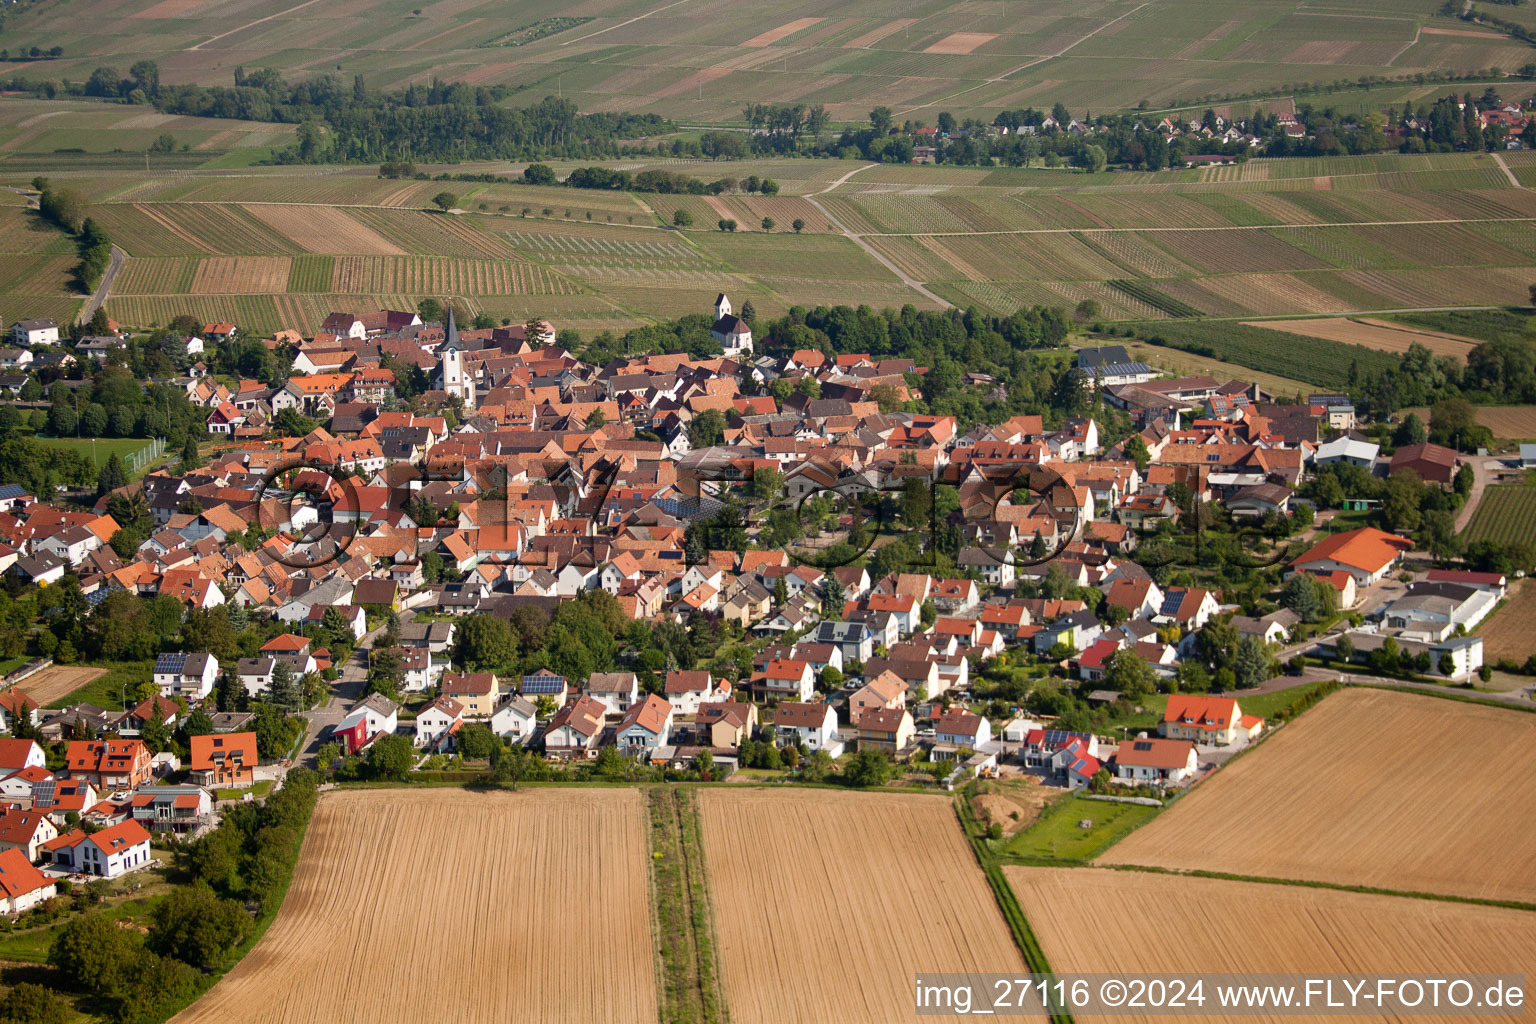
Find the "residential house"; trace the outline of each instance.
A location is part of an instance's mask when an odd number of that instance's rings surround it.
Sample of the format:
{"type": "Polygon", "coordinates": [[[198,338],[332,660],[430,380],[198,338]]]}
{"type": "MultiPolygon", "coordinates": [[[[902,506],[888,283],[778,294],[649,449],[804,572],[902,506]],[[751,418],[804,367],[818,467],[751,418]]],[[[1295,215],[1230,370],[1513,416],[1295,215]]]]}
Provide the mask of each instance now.
{"type": "Polygon", "coordinates": [[[98,790],[134,789],[150,780],[151,774],[149,750],[141,741],[136,739],[70,740],[66,754],[66,769],[70,778],[89,780],[98,790]]]}
{"type": "Polygon", "coordinates": [[[516,745],[525,746],[531,741],[538,728],[536,707],[534,703],[522,695],[511,695],[501,702],[491,716],[489,726],[496,735],[516,745]]]}
{"type": "Polygon", "coordinates": [[[757,724],[758,717],[756,705],[749,702],[717,702],[701,704],[696,715],[696,730],[701,744],[705,743],[713,749],[736,750],[743,740],[750,738],[757,724]]]}
{"type": "Polygon", "coordinates": [[[934,719],[934,741],[937,746],[977,749],[993,740],[990,722],[984,717],[959,708],[954,708],[934,719]]]}
{"type": "Polygon", "coordinates": [[[16,916],[55,896],[57,891],[56,881],[45,875],[32,864],[20,850],[11,849],[0,851],[0,913],[16,916]]]}
{"type": "Polygon", "coordinates": [[[244,732],[190,737],[190,782],[212,789],[247,788],[255,784],[254,769],[259,764],[256,732],[244,732]]]}
{"type": "Polygon", "coordinates": [[[1198,770],[1198,753],[1195,743],[1187,740],[1139,738],[1122,740],[1113,758],[1115,779],[1133,783],[1178,783],[1193,777],[1198,770]]]}
{"type": "Polygon", "coordinates": [[[131,802],[131,819],[152,832],[170,832],[183,836],[212,821],[213,798],[206,788],[190,785],[152,785],[143,787],[136,793],[131,802]]]}
{"type": "Polygon", "coordinates": [[[415,724],[414,746],[432,751],[451,747],[451,739],[463,723],[463,707],[451,697],[437,696],[430,701],[418,712],[415,724]]]}
{"type": "Polygon", "coordinates": [[[859,749],[873,748],[886,750],[894,755],[901,755],[910,749],[915,739],[915,723],[910,713],[904,707],[872,707],[863,711],[856,721],[859,749]]]}
{"type": "Polygon", "coordinates": [[[355,754],[378,736],[394,734],[398,727],[398,705],[381,694],[375,693],[367,696],[353,706],[342,720],[334,727],[332,739],[341,745],[345,755],[355,754]]]}
{"type": "Polygon", "coordinates": [[[1243,714],[1237,702],[1230,698],[1214,696],[1174,694],[1170,695],[1163,719],[1159,726],[1159,734],[1168,739],[1193,741],[1198,744],[1222,746],[1232,744],[1238,740],[1256,737],[1263,729],[1263,719],[1243,714]]]}
{"type": "Polygon", "coordinates": [[[648,759],[657,748],[666,744],[671,729],[674,711],[671,703],[656,694],[647,694],[644,698],[632,704],[615,730],[615,742],[621,751],[648,759]]]}
{"type": "Polygon", "coordinates": [[[77,873],[95,875],[114,880],[128,872],[148,866],[152,861],[150,854],[150,834],[138,821],[128,820],[89,835],[79,829],[60,836],[43,846],[54,865],[77,873]]]}
{"type": "Polygon", "coordinates": [[[157,656],[152,679],[164,698],[181,697],[191,701],[202,701],[211,694],[219,672],[219,663],[213,655],[206,653],[168,653],[157,656]]]}
{"type": "Polygon", "coordinates": [[[718,688],[712,674],[708,670],[688,671],[676,670],[666,674],[663,691],[666,699],[678,714],[696,714],[701,703],[719,702],[729,694],[729,684],[718,688]]]}
{"type": "Polygon", "coordinates": [[[606,672],[591,674],[584,689],[587,697],[597,701],[604,706],[606,714],[620,714],[628,710],[639,698],[639,689],[636,675],[632,672],[606,672]]]}
{"type": "Polygon", "coordinates": [[[44,811],[35,809],[6,811],[0,818],[0,850],[18,849],[24,853],[29,863],[35,862],[40,858],[42,845],[59,835],[56,825],[44,811]]]}
{"type": "Polygon", "coordinates": [[[549,722],[544,738],[545,754],[551,757],[591,757],[601,737],[608,707],[600,700],[584,695],[568,701],[549,722]]]}
{"type": "Polygon", "coordinates": [[[442,675],[439,686],[441,695],[452,698],[462,706],[464,718],[488,718],[493,713],[500,692],[496,674],[487,672],[463,674],[449,671],[442,675]]]}
{"type": "Polygon", "coordinates": [[[777,708],[774,721],[774,740],[780,746],[800,745],[810,752],[827,750],[835,757],[842,747],[838,739],[837,716],[831,704],[784,701],[777,708]]]}
{"type": "Polygon", "coordinates": [[[809,662],[784,658],[774,658],[769,661],[762,676],[756,682],[756,686],[764,696],[773,696],[803,702],[809,700],[814,690],[815,682],[814,670],[809,662]]]}
{"type": "Polygon", "coordinates": [[[1374,528],[1364,527],[1327,536],[1303,554],[1292,561],[1286,572],[1287,578],[1299,571],[1325,577],[1336,571],[1347,572],[1359,588],[1378,582],[1390,574],[1405,553],[1413,548],[1411,541],[1374,528]]]}
{"type": "Polygon", "coordinates": [[[887,671],[879,674],[849,695],[847,702],[849,722],[853,725],[859,725],[862,716],[866,711],[899,709],[905,707],[906,683],[893,673],[887,671]]]}

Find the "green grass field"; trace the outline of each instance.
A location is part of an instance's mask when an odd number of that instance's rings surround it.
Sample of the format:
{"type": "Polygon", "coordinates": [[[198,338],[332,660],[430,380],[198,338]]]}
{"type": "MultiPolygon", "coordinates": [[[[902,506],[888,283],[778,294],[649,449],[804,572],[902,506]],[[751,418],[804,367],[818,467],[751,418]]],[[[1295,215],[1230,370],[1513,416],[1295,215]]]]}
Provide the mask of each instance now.
{"type": "Polygon", "coordinates": [[[56,438],[39,436],[34,438],[38,442],[50,446],[74,450],[93,458],[98,468],[106,464],[114,452],[124,460],[126,466],[130,455],[143,449],[150,444],[149,440],[125,438],[56,438]]]}
{"type": "Polygon", "coordinates": [[[1077,793],[1059,799],[1044,808],[1039,818],[1032,826],[1005,840],[992,844],[1002,862],[1087,861],[1097,856],[1120,839],[1155,816],[1159,809],[1154,807],[1088,799],[1077,793]],[[1092,823],[1088,828],[1079,827],[1084,820],[1092,823]]]}

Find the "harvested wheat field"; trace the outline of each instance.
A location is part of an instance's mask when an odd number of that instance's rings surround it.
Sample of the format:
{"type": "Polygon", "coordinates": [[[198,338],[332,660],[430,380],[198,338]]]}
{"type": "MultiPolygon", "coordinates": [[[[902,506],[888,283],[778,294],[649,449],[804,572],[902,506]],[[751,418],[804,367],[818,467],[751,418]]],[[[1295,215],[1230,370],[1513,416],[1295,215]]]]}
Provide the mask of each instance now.
{"type": "Polygon", "coordinates": [[[1360,885],[1396,890],[1536,902],[1536,715],[1418,695],[1363,688],[1336,693],[1265,741],[1259,749],[1232,762],[1152,821],[1110,849],[1100,861],[1360,885]]]}
{"type": "MultiPolygon", "coordinates": [[[[1120,871],[1009,866],[1003,869],[1053,969],[1058,972],[1201,973],[1395,973],[1428,968],[1441,975],[1458,972],[1511,973],[1524,971],[1536,933],[1536,912],[1448,902],[1262,883],[1120,871]],[[1111,928],[1084,927],[1084,922],[1114,922],[1111,928]]],[[[1491,1014],[1467,1016],[1413,1016],[1414,1022],[1520,1019],[1491,1014]]],[[[1362,1015],[1328,1019],[1383,1021],[1382,1015],[1362,1015]]],[[[1229,1017],[1246,1021],[1281,1018],[1255,1014],[1229,1017]]],[[[1145,1019],[1137,1015],[1115,1015],[1117,1021],[1145,1019]]],[[[1198,1019],[1227,1019],[1215,1012],[1198,1019]]],[[[1216,999],[1207,985],[1207,1007],[1216,999]]]]}
{"type": "Polygon", "coordinates": [[[1504,606],[1483,624],[1479,632],[1485,642],[1484,659],[1489,663],[1508,658],[1522,664],[1536,652],[1536,582],[1526,579],[1512,582],[1504,606]]]}
{"type": "Polygon", "coordinates": [[[22,680],[15,686],[43,707],[60,700],[106,673],[107,669],[87,666],[67,666],[53,665],[22,680]]]}
{"type": "Polygon", "coordinates": [[[948,797],[813,790],[788,792],[756,788],[705,790],[699,797],[703,842],[725,998],[733,1024],[910,1020],[914,1011],[912,981],[917,972],[1012,972],[1026,969],[983,875],[965,841],[948,797]]]}
{"type": "Polygon", "coordinates": [[[1480,342],[1476,339],[1369,318],[1327,318],[1317,319],[1254,321],[1244,325],[1363,346],[1382,351],[1406,354],[1411,344],[1418,344],[1428,348],[1437,355],[1451,355],[1465,362],[1467,354],[1480,342]]]}
{"type": "Polygon", "coordinates": [[[321,794],[285,903],[268,931],[254,949],[202,999],[173,1019],[184,1024],[236,1022],[367,1024],[413,1019],[481,1022],[577,1020],[653,1024],[658,1015],[648,889],[648,858],[642,793],[636,789],[526,790],[522,793],[383,789],[321,794]]]}

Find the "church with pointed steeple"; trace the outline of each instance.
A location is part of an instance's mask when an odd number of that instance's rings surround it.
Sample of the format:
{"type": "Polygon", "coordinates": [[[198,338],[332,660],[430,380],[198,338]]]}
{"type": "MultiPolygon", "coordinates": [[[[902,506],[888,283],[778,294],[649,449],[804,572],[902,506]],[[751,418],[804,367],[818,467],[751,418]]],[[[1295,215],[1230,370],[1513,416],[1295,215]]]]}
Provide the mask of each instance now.
{"type": "Polygon", "coordinates": [[[466,373],[463,361],[464,345],[459,336],[453,308],[448,305],[445,342],[437,349],[438,361],[438,377],[441,389],[450,395],[459,397],[466,411],[474,410],[476,406],[476,385],[472,376],[466,373]]]}

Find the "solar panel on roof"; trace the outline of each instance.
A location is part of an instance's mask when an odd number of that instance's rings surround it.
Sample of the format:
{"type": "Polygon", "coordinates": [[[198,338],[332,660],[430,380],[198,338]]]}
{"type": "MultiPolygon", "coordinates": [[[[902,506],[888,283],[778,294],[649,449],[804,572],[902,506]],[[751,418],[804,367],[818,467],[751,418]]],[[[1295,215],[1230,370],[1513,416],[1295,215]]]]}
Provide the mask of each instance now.
{"type": "Polygon", "coordinates": [[[566,681],[563,677],[556,675],[535,675],[523,677],[521,688],[523,693],[542,694],[551,694],[558,693],[566,681]]]}
{"type": "Polygon", "coordinates": [[[156,661],[155,672],[160,673],[180,673],[184,668],[188,655],[184,653],[159,654],[156,661]]]}
{"type": "Polygon", "coordinates": [[[1152,744],[1148,741],[1136,741],[1133,746],[1133,749],[1140,751],[1148,751],[1152,749],[1152,744]]]}

